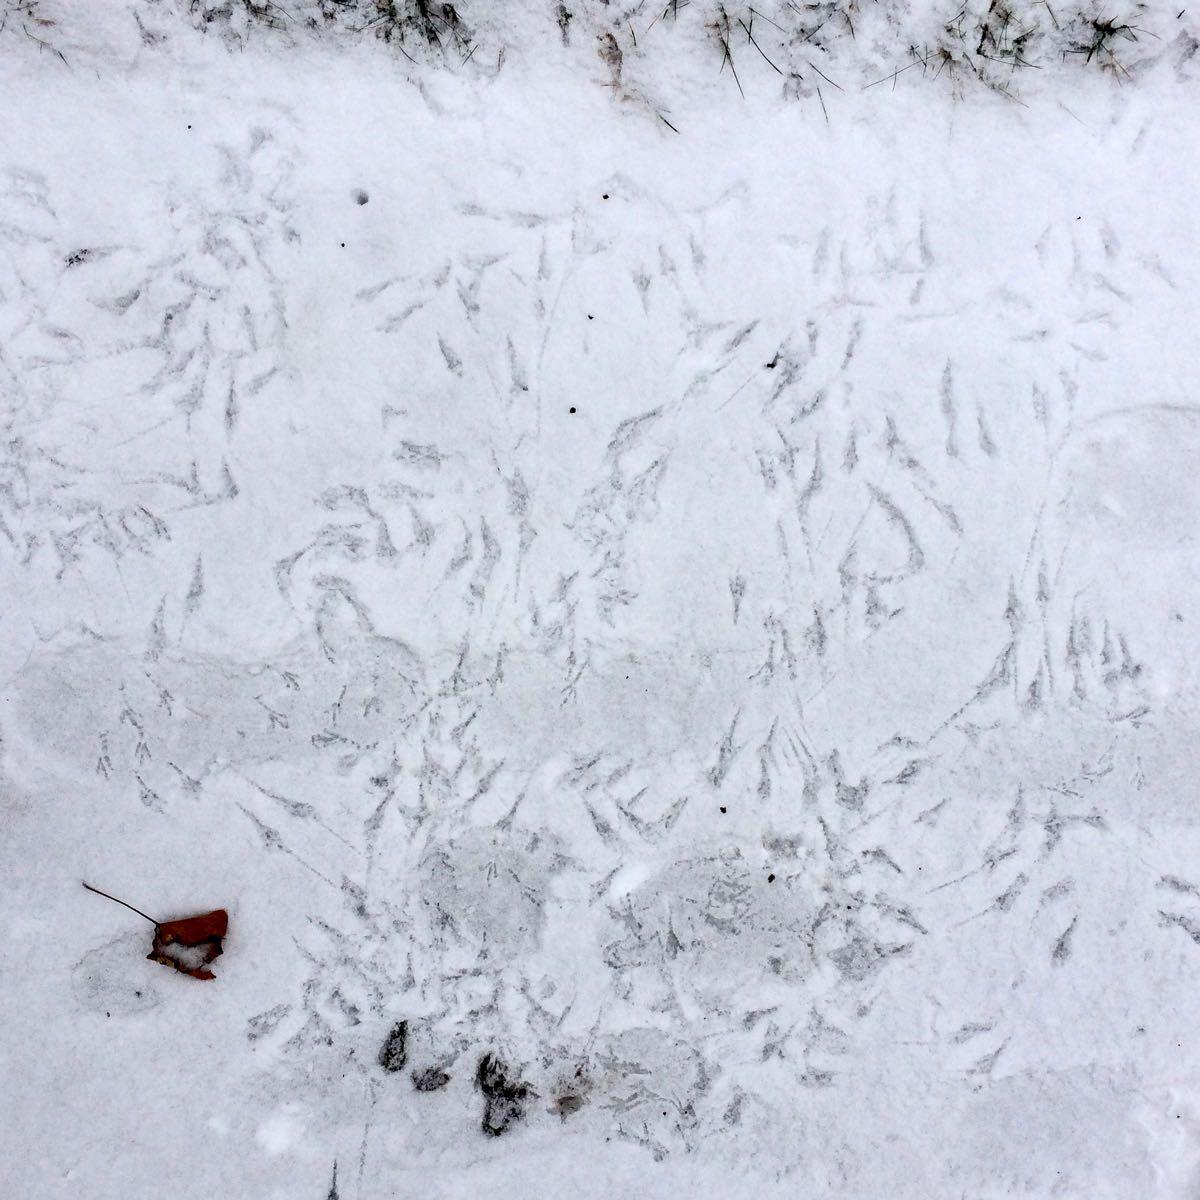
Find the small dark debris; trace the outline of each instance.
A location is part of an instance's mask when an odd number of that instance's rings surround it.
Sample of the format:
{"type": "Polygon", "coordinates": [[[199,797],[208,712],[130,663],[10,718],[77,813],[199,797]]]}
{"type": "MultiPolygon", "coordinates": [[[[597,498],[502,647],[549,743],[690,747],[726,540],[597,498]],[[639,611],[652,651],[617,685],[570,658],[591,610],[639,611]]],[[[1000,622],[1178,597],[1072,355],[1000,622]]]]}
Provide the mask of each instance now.
{"type": "Polygon", "coordinates": [[[340,244],[341,248],[345,248],[346,247],[346,243],[345,242],[341,242],[340,244]]]}
{"type": "Polygon", "coordinates": [[[89,260],[92,253],[90,249],[86,248],[82,248],[69,255],[66,259],[66,267],[72,267],[81,264],[89,260]]]}
{"type": "Polygon", "coordinates": [[[508,1131],[511,1126],[524,1118],[526,1106],[530,1093],[529,1085],[511,1080],[508,1065],[491,1053],[480,1058],[476,1078],[477,1085],[486,1097],[485,1109],[481,1125],[482,1130],[490,1136],[497,1137],[508,1131]]]}
{"type": "Polygon", "coordinates": [[[769,873],[766,880],[770,883],[774,882],[776,877],[774,873],[769,873]]]}
{"type": "Polygon", "coordinates": [[[588,314],[587,317],[588,320],[594,320],[594,315],[592,314],[588,314]]]}
{"type": "Polygon", "coordinates": [[[445,1071],[435,1067],[430,1067],[420,1071],[414,1071],[412,1075],[413,1087],[420,1092],[430,1092],[438,1090],[446,1086],[450,1081],[450,1075],[445,1071]]]}
{"type": "Polygon", "coordinates": [[[719,811],[723,814],[727,813],[727,807],[725,806],[720,806],[719,811]]]}
{"type": "Polygon", "coordinates": [[[581,1096],[576,1094],[568,1093],[557,1098],[552,1106],[552,1111],[563,1120],[581,1110],[587,1101],[581,1096]]]}
{"type": "Polygon", "coordinates": [[[359,189],[354,194],[354,201],[360,206],[367,204],[369,199],[368,193],[366,191],[359,189]]]}
{"type": "Polygon", "coordinates": [[[763,365],[768,369],[775,369],[780,361],[780,356],[778,351],[771,360],[763,365]]]}
{"type": "Polygon", "coordinates": [[[498,1137],[508,1131],[512,1125],[523,1119],[525,1111],[525,1088],[515,1092],[491,1096],[487,1098],[481,1127],[489,1136],[498,1137]]]}
{"type": "Polygon", "coordinates": [[[380,1051],[378,1061],[380,1066],[389,1073],[399,1072],[407,1063],[408,1021],[401,1020],[393,1026],[380,1051]]]}
{"type": "Polygon", "coordinates": [[[569,409],[569,413],[574,414],[575,414],[577,410],[575,406],[571,406],[569,409]]]}

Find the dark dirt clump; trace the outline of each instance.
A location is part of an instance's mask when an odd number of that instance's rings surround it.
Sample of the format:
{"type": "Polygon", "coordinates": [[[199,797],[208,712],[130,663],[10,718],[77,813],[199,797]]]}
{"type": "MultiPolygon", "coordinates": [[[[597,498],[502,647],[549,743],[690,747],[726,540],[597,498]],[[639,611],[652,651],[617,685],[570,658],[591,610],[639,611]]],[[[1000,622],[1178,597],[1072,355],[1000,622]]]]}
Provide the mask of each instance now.
{"type": "Polygon", "coordinates": [[[587,1102],[583,1096],[572,1093],[567,1093],[556,1098],[551,1110],[563,1120],[581,1110],[587,1102]]]}
{"type": "Polygon", "coordinates": [[[408,1024],[405,1019],[394,1024],[380,1051],[378,1061],[381,1067],[390,1073],[400,1072],[407,1062],[408,1024]]]}
{"type": "Polygon", "coordinates": [[[491,1053],[480,1058],[475,1082],[486,1098],[485,1108],[481,1128],[490,1136],[497,1137],[508,1131],[511,1126],[524,1118],[527,1103],[531,1090],[527,1084],[511,1079],[509,1066],[491,1053]]]}
{"type": "Polygon", "coordinates": [[[412,1082],[415,1089],[420,1092],[432,1092],[440,1089],[448,1084],[451,1077],[447,1072],[435,1067],[430,1067],[420,1071],[414,1071],[412,1075],[412,1082]]]}

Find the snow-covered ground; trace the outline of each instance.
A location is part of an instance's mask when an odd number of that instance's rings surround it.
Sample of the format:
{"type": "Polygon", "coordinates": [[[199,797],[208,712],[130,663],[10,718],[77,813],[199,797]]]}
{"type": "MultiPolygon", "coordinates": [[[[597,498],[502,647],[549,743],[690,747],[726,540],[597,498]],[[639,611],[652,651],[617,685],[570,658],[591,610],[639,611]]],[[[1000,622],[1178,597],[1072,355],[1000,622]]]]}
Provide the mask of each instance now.
{"type": "Polygon", "coordinates": [[[1199,408],[1193,370],[1200,324],[1196,14],[1163,6],[901,3],[578,5],[125,0],[96,5],[2,0],[0,67],[0,886],[3,890],[0,1194],[12,1200],[648,1197],[1190,1198],[1200,1194],[1199,408]],[[150,926],[79,887],[84,879],[165,920],[226,907],[230,932],[210,983],[149,963],[150,926]]]}

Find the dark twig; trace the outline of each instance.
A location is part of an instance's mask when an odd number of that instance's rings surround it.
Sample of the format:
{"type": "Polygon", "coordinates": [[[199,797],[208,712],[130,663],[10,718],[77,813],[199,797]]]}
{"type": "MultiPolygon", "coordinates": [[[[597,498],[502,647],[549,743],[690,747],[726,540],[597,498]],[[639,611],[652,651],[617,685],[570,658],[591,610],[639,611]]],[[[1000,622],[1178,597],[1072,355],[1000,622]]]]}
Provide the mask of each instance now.
{"type": "Polygon", "coordinates": [[[739,23],[745,31],[750,42],[774,71],[782,76],[783,72],[770,59],[761,48],[753,35],[749,26],[739,18],[739,23]]]}
{"type": "Polygon", "coordinates": [[[156,926],[161,923],[132,905],[86,883],[82,881],[82,885],[85,889],[109,899],[129,909],[150,922],[156,926]]]}

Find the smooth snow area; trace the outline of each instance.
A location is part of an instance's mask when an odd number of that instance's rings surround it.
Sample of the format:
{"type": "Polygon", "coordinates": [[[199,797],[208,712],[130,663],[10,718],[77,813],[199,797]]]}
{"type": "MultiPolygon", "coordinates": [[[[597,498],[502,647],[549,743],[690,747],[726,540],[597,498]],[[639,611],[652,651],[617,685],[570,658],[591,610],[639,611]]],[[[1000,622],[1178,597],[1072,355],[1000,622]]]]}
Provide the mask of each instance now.
{"type": "Polygon", "coordinates": [[[1077,64],[1038,71],[1016,100],[913,70],[885,85],[792,97],[763,61],[739,57],[743,98],[702,33],[644,64],[655,102],[621,93],[602,54],[531,43],[447,69],[374,41],[272,33],[234,43],[180,22],[156,41],[164,6],[133,0],[92,17],[59,59],[9,29],[0,35],[0,883],[3,890],[0,1193],[11,1200],[509,1198],[543,1197],[1180,1198],[1200,1195],[1200,804],[1198,778],[1200,447],[1196,80],[1170,58],[1129,78],[1077,64]],[[79,887],[84,879],[165,920],[227,907],[230,933],[209,983],[149,963],[150,926],[79,887]],[[380,1049],[403,1020],[405,1043],[383,1068],[380,1049]],[[504,1086],[485,1083],[484,1055],[504,1066],[504,1086]]]}

